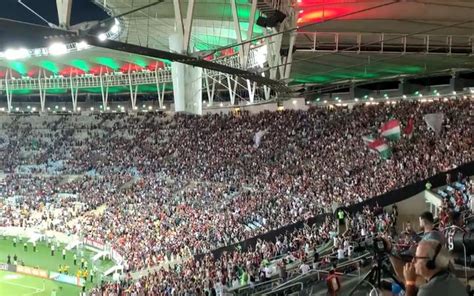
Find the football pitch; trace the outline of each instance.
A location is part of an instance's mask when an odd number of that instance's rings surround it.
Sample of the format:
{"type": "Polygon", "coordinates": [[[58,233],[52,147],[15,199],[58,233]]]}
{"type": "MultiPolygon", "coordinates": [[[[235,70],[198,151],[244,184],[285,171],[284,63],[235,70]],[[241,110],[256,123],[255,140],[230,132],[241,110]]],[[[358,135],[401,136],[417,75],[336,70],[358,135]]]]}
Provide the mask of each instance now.
{"type": "MultiPolygon", "coordinates": [[[[56,249],[54,256],[51,256],[50,248],[46,242],[37,242],[36,252],[34,252],[32,244],[28,243],[26,252],[22,241],[13,246],[13,238],[9,237],[0,237],[0,263],[7,263],[7,257],[10,255],[12,265],[16,254],[18,264],[24,263],[24,265],[49,271],[58,272],[60,264],[69,266],[69,275],[75,276],[77,271],[81,268],[81,259],[83,254],[89,270],[94,269],[96,270],[92,283],[89,275],[87,279],[86,290],[98,284],[102,279],[102,273],[115,264],[110,260],[100,260],[93,263],[92,258],[96,253],[85,249],[78,251],[67,251],[65,260],[62,255],[63,245],[56,249]],[[78,255],[76,265],[74,265],[74,254],[78,255]]],[[[72,296],[79,295],[81,288],[73,285],[23,274],[6,271],[0,271],[0,296],[43,295],[70,295],[72,296]]]]}
{"type": "Polygon", "coordinates": [[[50,280],[4,271],[0,271],[0,296],[25,296],[29,295],[44,296],[49,296],[53,295],[60,296],[76,296],[80,294],[81,288],[73,285],[60,283],[50,280]]]}

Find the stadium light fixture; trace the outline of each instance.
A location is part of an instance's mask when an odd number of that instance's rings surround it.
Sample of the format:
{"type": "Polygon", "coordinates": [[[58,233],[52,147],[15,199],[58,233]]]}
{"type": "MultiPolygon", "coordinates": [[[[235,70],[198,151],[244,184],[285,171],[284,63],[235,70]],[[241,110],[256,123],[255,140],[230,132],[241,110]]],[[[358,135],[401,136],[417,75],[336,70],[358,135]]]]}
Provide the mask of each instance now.
{"type": "Polygon", "coordinates": [[[57,42],[50,45],[48,50],[51,55],[56,56],[63,55],[67,53],[67,46],[63,43],[57,42]]]}
{"type": "Polygon", "coordinates": [[[98,39],[101,41],[103,41],[107,40],[107,35],[105,33],[101,33],[98,35],[98,39]]]}
{"type": "Polygon", "coordinates": [[[111,33],[116,34],[118,33],[120,29],[119,27],[120,26],[116,24],[114,25],[113,25],[110,31],[111,33]]]}
{"type": "Polygon", "coordinates": [[[21,49],[7,49],[4,53],[5,58],[9,60],[15,60],[28,58],[30,55],[29,51],[28,50],[24,48],[19,48],[21,49]]]}
{"type": "Polygon", "coordinates": [[[82,41],[77,43],[76,44],[76,48],[78,51],[83,50],[88,48],[90,46],[86,43],[88,42],[82,41]]]}

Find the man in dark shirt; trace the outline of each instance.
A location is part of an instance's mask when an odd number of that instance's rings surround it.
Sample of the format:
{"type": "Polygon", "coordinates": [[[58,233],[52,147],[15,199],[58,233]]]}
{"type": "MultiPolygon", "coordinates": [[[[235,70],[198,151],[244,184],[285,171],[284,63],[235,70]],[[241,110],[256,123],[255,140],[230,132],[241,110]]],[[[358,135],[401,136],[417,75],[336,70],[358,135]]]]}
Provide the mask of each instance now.
{"type": "Polygon", "coordinates": [[[406,289],[406,296],[442,296],[446,295],[467,296],[467,291],[465,286],[449,271],[449,267],[451,259],[447,249],[442,246],[437,240],[427,239],[420,242],[416,250],[415,256],[411,263],[406,264],[403,271],[406,289]],[[417,289],[416,284],[417,275],[428,281],[417,289]]]}

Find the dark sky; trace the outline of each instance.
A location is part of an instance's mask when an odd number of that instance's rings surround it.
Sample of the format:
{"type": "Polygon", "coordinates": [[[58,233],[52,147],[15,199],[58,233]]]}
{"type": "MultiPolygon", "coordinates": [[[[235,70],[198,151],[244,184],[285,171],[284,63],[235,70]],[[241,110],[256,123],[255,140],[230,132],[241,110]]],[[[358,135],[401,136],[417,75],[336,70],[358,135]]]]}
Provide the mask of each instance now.
{"type": "MultiPolygon", "coordinates": [[[[91,0],[73,0],[72,14],[71,19],[71,25],[72,25],[86,21],[97,20],[101,20],[108,17],[107,13],[98,6],[94,4],[91,0]]],[[[0,18],[4,18],[44,25],[45,23],[15,0],[0,0],[0,18]]],[[[43,17],[54,24],[58,24],[58,20],[56,6],[56,0],[23,0],[22,2],[24,3],[34,10],[43,17]]]]}

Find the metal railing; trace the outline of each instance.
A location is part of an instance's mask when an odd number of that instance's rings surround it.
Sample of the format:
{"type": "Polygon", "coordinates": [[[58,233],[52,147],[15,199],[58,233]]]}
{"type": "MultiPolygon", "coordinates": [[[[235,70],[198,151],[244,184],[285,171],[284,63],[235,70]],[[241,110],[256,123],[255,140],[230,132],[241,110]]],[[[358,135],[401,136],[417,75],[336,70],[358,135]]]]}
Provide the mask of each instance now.
{"type": "Polygon", "coordinates": [[[437,35],[427,34],[413,35],[390,33],[366,33],[344,32],[297,32],[297,37],[301,37],[297,40],[297,50],[309,52],[336,52],[340,51],[357,53],[366,52],[395,53],[399,53],[403,54],[408,53],[437,54],[472,54],[474,51],[474,36],[468,35],[437,35]]]}

